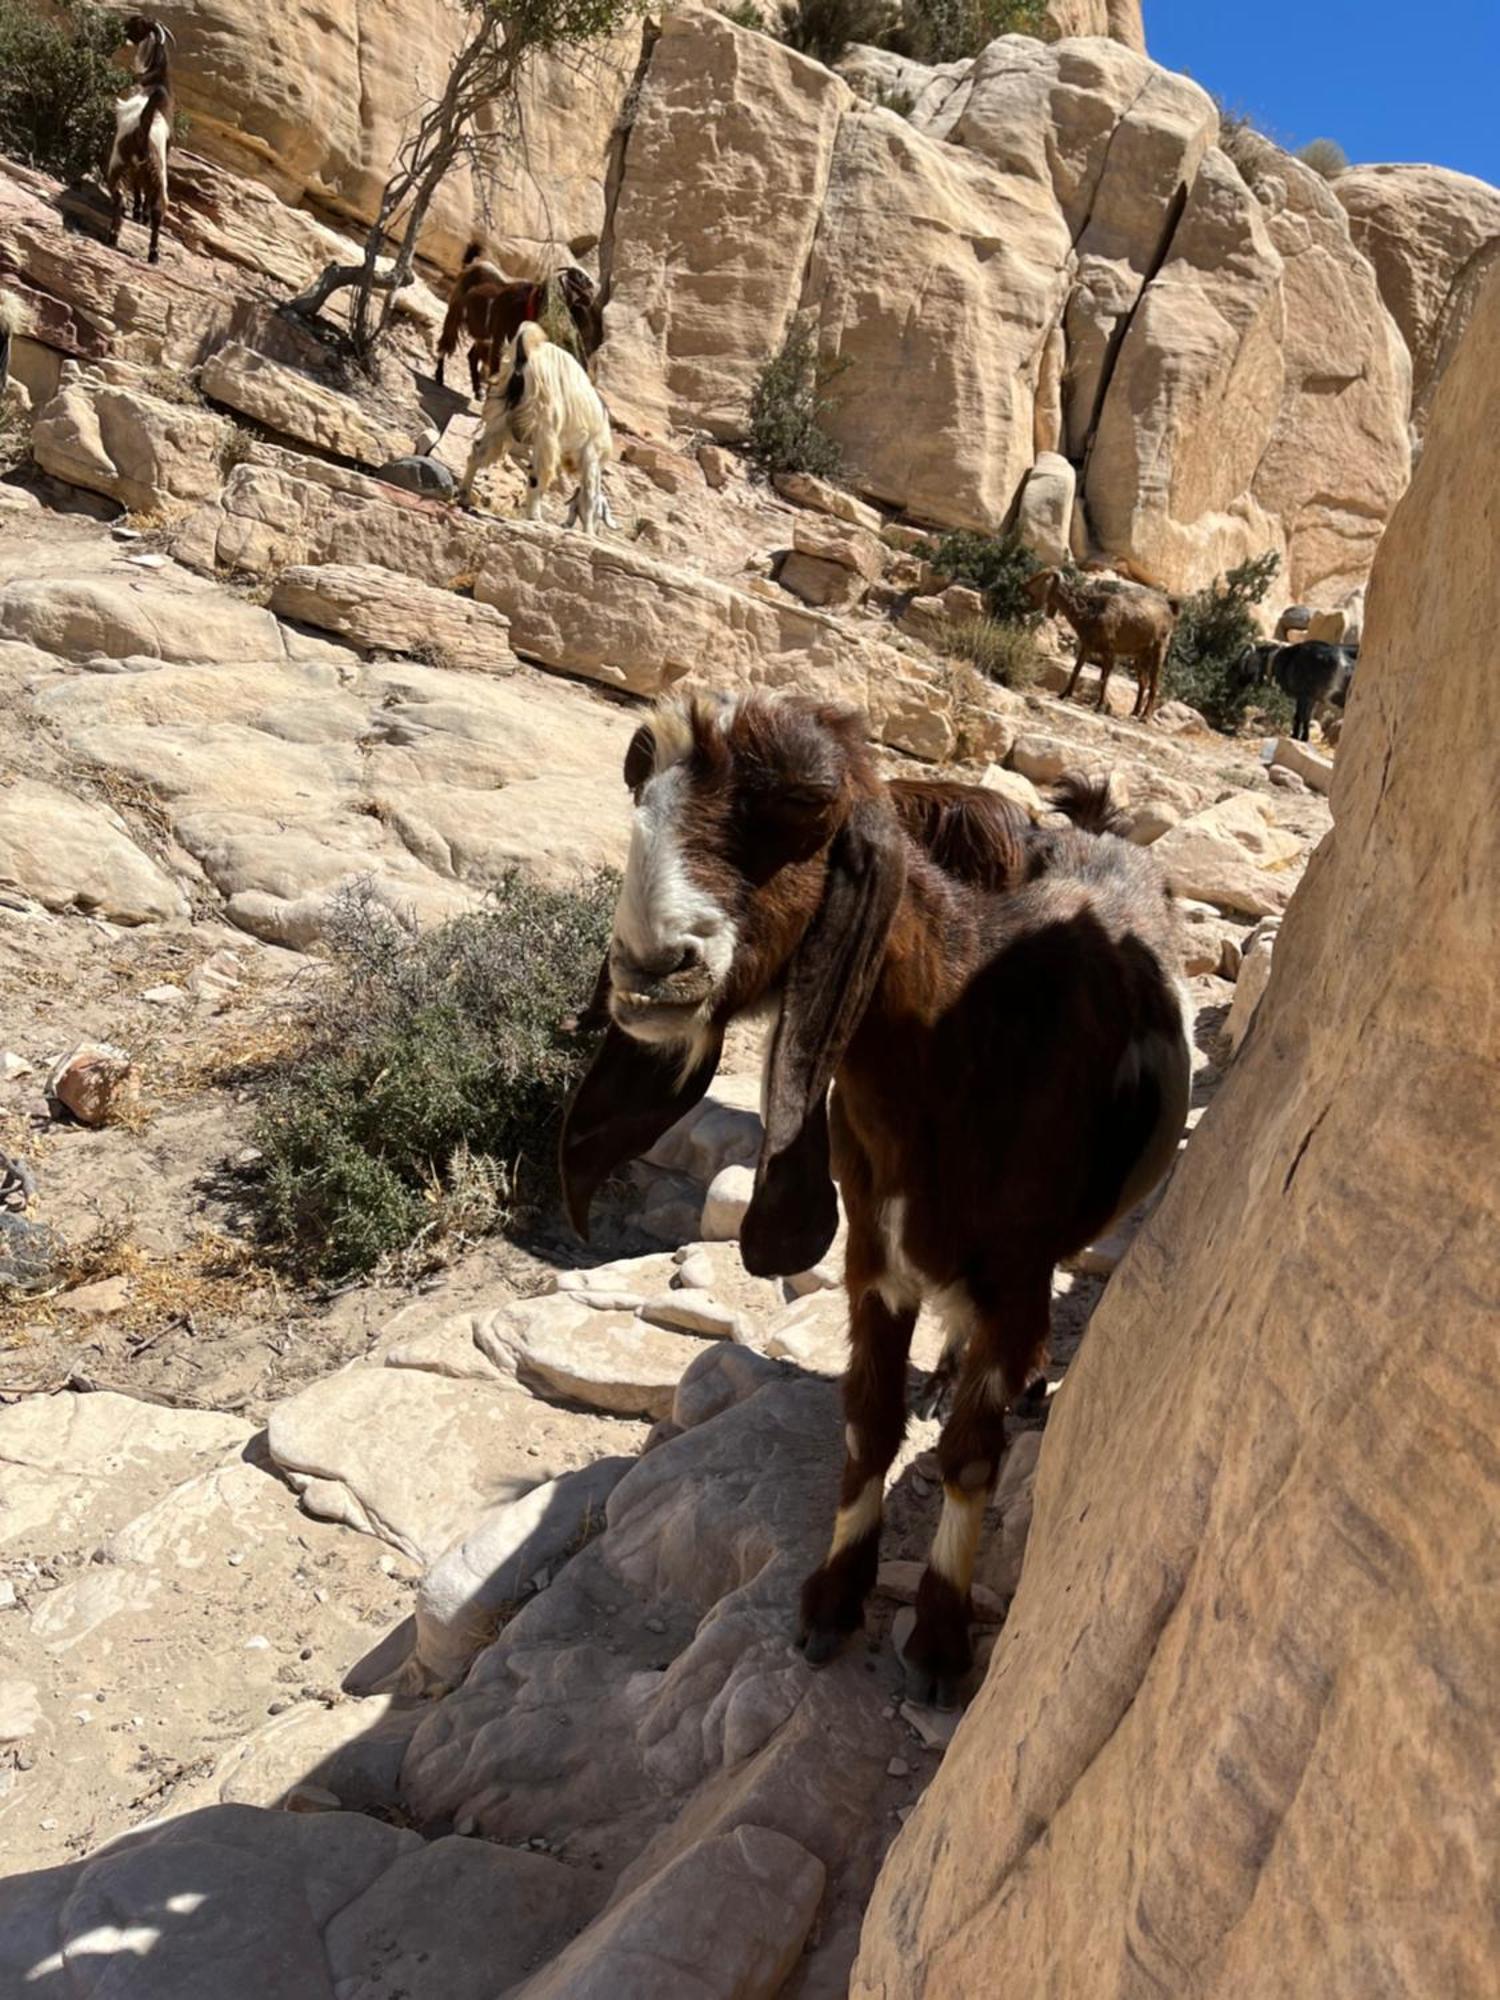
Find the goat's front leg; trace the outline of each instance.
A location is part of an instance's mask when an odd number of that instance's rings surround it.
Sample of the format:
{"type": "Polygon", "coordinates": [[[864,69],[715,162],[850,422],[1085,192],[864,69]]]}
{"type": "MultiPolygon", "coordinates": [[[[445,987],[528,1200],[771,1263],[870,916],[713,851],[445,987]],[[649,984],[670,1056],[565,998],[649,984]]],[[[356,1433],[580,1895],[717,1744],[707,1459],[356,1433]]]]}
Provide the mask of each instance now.
{"type": "Polygon", "coordinates": [[[1107,688],[1114,664],[1114,655],[1106,650],[1100,654],[1100,683],[1096,705],[1096,709],[1101,712],[1105,709],[1107,688]]]}
{"type": "Polygon", "coordinates": [[[970,1301],[975,1315],[949,1418],[937,1446],[944,1493],[942,1513],[916,1599],[916,1621],[902,1656],[908,1692],[917,1701],[948,1707],[956,1705],[972,1664],[970,1589],[985,1511],[1005,1446],[1005,1411],[1019,1398],[1046,1346],[1050,1317],[1050,1269],[987,1287],[970,1301]]]}
{"type": "Polygon", "coordinates": [[[1064,690],[1062,698],[1065,702],[1071,700],[1082,670],[1088,659],[1088,649],[1080,635],[1077,642],[1073,670],[1064,690]]]}
{"type": "Polygon", "coordinates": [[[886,1474],[901,1445],[906,1429],[906,1364],[916,1317],[916,1308],[892,1310],[870,1284],[851,1303],[851,1356],[844,1380],[845,1438],[846,1449],[833,1534],[827,1556],[802,1586],[800,1642],[810,1663],[821,1664],[835,1655],[844,1637],[862,1624],[864,1601],[875,1584],[886,1474]]]}

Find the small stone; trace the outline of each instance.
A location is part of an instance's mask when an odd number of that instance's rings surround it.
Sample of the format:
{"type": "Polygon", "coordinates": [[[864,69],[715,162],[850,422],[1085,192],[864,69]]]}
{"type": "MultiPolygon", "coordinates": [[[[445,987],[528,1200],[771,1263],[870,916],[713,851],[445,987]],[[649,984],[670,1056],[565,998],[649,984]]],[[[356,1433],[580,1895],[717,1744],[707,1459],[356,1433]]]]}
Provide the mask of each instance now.
{"type": "Polygon", "coordinates": [[[291,1812],[310,1813],[342,1810],[342,1802],[336,1793],[324,1787],[303,1781],[297,1784],[287,1793],[283,1801],[284,1809],[291,1812]]]}
{"type": "Polygon", "coordinates": [[[138,1102],[139,1088],[131,1057],[112,1044],[85,1042],[74,1047],[53,1066],[46,1083],[46,1096],[86,1126],[97,1127],[116,1121],[129,1113],[138,1102]]]}
{"type": "Polygon", "coordinates": [[[13,1583],[8,1579],[0,1579],[0,1610],[8,1609],[14,1607],[18,1601],[13,1583]]]}
{"type": "Polygon", "coordinates": [[[329,1602],[329,1593],[326,1588],[319,1586],[314,1589],[313,1594],[315,1601],[321,1604],[329,1602]]]}
{"type": "Polygon", "coordinates": [[[270,1648],[271,1642],[268,1637],[261,1635],[254,1635],[245,1642],[245,1650],[264,1651],[270,1648]]]}
{"type": "Polygon", "coordinates": [[[289,1701],[282,1699],[277,1699],[268,1704],[267,1711],[268,1716],[274,1717],[288,1710],[292,1705],[289,1701]]]}
{"type": "Polygon", "coordinates": [[[299,1652],[299,1659],[303,1661],[310,1661],[313,1657],[313,1649],[310,1647],[303,1647],[299,1652]]]}
{"type": "Polygon", "coordinates": [[[888,1776],[895,1778],[903,1778],[909,1775],[910,1767],[901,1757],[892,1757],[889,1761],[886,1768],[888,1776]]]}
{"type": "Polygon", "coordinates": [[[58,1822],[56,1818],[52,1816],[48,1816],[39,1821],[40,1830],[51,1831],[56,1829],[58,1822]]]}
{"type": "Polygon", "coordinates": [[[155,1005],[170,1006],[182,1006],[188,1004],[191,996],[182,988],[171,984],[164,984],[143,990],[140,996],[144,1002],[155,1005]]]}
{"type": "Polygon", "coordinates": [[[0,1082],[10,1082],[33,1073],[33,1066],[21,1056],[10,1050],[0,1050],[0,1082]]]}
{"type": "Polygon", "coordinates": [[[935,1709],[909,1701],[902,1701],[900,1709],[901,1716],[912,1729],[925,1748],[943,1750],[948,1746],[962,1718],[961,1712],[935,1709]]]}
{"type": "Polygon", "coordinates": [[[721,1169],[708,1188],[703,1208],[701,1226],[703,1238],[708,1241],[737,1240],[741,1224],[755,1191],[755,1172],[749,1167],[732,1165],[721,1169]]]}
{"type": "Polygon", "coordinates": [[[477,1827],[477,1818],[471,1814],[467,1814],[460,1817],[455,1824],[455,1831],[458,1835],[466,1837],[473,1835],[477,1827]]]}
{"type": "Polygon", "coordinates": [[[645,1629],[654,1634],[664,1634],[667,1629],[666,1622],[658,1616],[647,1617],[644,1623],[645,1629]]]}
{"type": "Polygon", "coordinates": [[[244,1552],[240,1550],[232,1550],[227,1555],[226,1560],[229,1566],[238,1567],[244,1563],[244,1552]]]}

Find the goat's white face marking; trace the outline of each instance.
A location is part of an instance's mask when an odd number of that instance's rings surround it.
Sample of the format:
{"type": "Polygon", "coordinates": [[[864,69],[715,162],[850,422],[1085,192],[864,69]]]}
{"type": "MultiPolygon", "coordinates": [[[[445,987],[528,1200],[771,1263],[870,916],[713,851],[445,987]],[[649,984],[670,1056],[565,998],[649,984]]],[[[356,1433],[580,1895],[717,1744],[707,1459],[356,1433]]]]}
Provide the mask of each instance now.
{"type": "Polygon", "coordinates": [[[634,971],[653,978],[668,976],[687,952],[702,965],[711,981],[711,991],[694,1012],[678,1007],[660,1012],[645,1010],[617,1016],[620,1026],[640,1040],[680,1042],[694,1037],[733,963],[737,940],[736,926],[726,911],[691,879],[685,862],[679,820],[688,796],[688,774],[679,762],[652,776],[644,787],[635,813],[625,877],[616,912],[610,976],[617,996],[634,971]]]}

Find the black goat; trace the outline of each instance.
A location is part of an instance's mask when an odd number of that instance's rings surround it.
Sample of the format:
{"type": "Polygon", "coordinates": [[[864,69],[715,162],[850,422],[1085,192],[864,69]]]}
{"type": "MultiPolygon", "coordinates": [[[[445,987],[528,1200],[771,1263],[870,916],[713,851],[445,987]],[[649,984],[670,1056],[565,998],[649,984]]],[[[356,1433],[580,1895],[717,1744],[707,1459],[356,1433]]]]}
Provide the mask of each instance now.
{"type": "Polygon", "coordinates": [[[1249,646],[1241,657],[1240,670],[1243,684],[1267,684],[1273,680],[1293,700],[1295,707],[1292,735],[1295,741],[1309,741],[1311,723],[1319,705],[1326,702],[1343,709],[1358,657],[1358,648],[1311,640],[1293,644],[1264,641],[1249,646]]]}

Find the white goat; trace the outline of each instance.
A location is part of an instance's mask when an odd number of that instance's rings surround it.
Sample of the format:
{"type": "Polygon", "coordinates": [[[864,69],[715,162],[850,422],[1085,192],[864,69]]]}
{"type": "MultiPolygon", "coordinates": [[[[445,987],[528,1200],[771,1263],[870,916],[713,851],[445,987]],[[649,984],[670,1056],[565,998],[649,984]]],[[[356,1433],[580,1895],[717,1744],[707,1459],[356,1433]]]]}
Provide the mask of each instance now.
{"type": "Polygon", "coordinates": [[[551,342],[540,324],[528,321],[507,345],[487,393],[481,423],[457,494],[461,504],[470,504],[477,474],[504,456],[529,459],[526,519],[539,520],[543,500],[564,470],[579,480],[565,522],[592,536],[599,524],[615,526],[602,487],[602,471],[613,451],[608,414],[582,366],[565,350],[551,342]]]}

